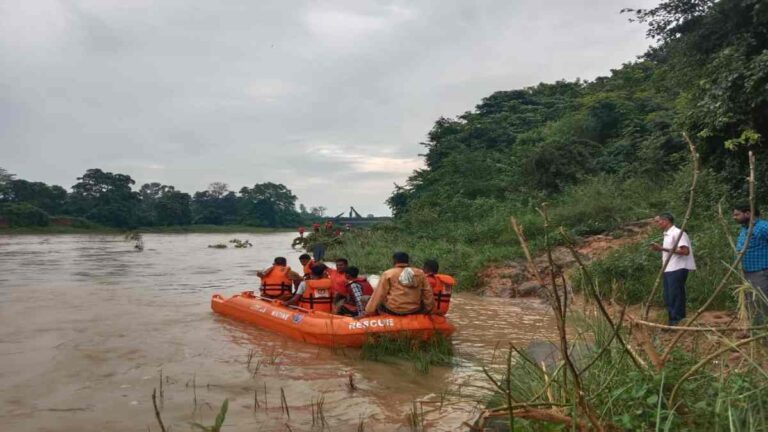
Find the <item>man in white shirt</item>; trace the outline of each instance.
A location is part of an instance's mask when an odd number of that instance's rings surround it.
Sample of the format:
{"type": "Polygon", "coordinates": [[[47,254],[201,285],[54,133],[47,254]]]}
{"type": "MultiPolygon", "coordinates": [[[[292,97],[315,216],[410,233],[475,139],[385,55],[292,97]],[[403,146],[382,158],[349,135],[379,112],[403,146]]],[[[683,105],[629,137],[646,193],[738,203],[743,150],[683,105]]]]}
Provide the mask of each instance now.
{"type": "Polygon", "coordinates": [[[689,272],[696,269],[690,240],[687,234],[674,225],[674,217],[669,213],[661,213],[654,218],[654,222],[664,232],[663,244],[653,243],[649,246],[656,252],[662,252],[662,266],[671,253],[671,257],[663,273],[663,299],[668,312],[669,325],[673,326],[678,324],[685,316],[685,284],[689,272]]]}

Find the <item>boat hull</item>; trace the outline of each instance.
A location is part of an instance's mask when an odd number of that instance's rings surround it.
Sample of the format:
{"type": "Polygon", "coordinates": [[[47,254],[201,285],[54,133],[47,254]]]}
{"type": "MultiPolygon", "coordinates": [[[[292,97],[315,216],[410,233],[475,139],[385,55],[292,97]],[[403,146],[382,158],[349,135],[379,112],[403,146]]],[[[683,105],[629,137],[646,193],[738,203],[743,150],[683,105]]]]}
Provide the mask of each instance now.
{"type": "Polygon", "coordinates": [[[432,315],[410,315],[406,316],[380,315],[358,319],[321,312],[289,307],[268,300],[253,296],[249,291],[225,299],[219,294],[212,295],[211,306],[214,312],[241,321],[284,335],[296,340],[312,344],[328,346],[361,347],[367,337],[372,335],[401,334],[426,340],[437,332],[449,337],[456,329],[444,316],[432,315]]]}

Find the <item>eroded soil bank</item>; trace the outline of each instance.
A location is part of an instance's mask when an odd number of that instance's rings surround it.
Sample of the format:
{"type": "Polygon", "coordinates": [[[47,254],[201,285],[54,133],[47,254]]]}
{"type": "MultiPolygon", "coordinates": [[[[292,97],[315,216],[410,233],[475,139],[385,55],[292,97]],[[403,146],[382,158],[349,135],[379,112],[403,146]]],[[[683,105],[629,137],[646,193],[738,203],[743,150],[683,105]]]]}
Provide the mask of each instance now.
{"type": "MultiPolygon", "coordinates": [[[[481,292],[484,296],[510,298],[521,297],[540,296],[543,288],[534,275],[525,259],[518,259],[491,266],[482,272],[481,277],[483,282],[481,292]]],[[[618,236],[598,235],[590,236],[580,240],[575,248],[582,262],[587,263],[604,256],[610,252],[624,245],[645,239],[652,229],[651,220],[646,220],[626,225],[617,232],[618,236]]],[[[556,266],[555,273],[559,275],[573,268],[577,262],[570,250],[563,246],[559,246],[552,249],[552,259],[556,266]]],[[[534,263],[546,280],[551,271],[548,257],[542,253],[534,257],[534,263]]]]}

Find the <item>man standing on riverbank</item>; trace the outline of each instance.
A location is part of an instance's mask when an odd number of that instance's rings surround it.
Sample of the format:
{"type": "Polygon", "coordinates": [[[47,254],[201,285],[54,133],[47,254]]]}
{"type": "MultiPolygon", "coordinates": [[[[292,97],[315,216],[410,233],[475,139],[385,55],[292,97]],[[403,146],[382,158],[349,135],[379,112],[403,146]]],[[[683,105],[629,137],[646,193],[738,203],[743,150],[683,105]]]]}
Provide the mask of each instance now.
{"type": "Polygon", "coordinates": [[[690,239],[687,234],[674,225],[674,217],[668,212],[658,214],[654,219],[654,223],[663,231],[663,239],[662,246],[655,242],[650,245],[652,250],[662,253],[662,265],[668,261],[663,273],[663,299],[668,312],[668,324],[672,326],[676,325],[686,316],[686,306],[685,285],[689,271],[696,270],[690,239]]]}
{"type": "Polygon", "coordinates": [[[768,222],[760,217],[760,212],[756,207],[753,214],[748,203],[735,206],[732,213],[733,219],[742,225],[736,243],[736,252],[739,253],[743,251],[742,266],[745,278],[752,286],[754,290],[746,293],[746,303],[748,312],[754,326],[764,324],[768,308],[768,222]],[[749,228],[750,219],[754,221],[751,235],[746,250],[744,249],[749,228]]]}

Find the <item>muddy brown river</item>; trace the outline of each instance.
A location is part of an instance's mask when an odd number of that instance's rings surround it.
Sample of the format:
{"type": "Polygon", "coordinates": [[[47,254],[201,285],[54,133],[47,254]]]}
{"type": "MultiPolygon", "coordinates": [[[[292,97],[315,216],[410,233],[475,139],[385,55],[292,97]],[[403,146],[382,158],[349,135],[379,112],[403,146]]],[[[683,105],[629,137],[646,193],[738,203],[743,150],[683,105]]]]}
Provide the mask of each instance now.
{"type": "Polygon", "coordinates": [[[266,234],[144,234],[145,251],[138,252],[119,236],[85,235],[0,236],[0,431],[159,431],[150,395],[156,388],[163,421],[173,431],[191,430],[193,421],[210,426],[224,398],[230,401],[223,431],[357,431],[380,431],[411,430],[408,419],[415,403],[429,431],[467,430],[461,422],[470,421],[480,407],[471,401],[484,395],[468,384],[487,384],[479,366],[491,358],[495,347],[553,338],[554,322],[548,307],[535,300],[501,300],[462,294],[455,296],[448,318],[458,327],[452,341],[457,354],[454,366],[434,368],[424,376],[407,363],[386,363],[360,360],[360,350],[327,348],[308,345],[215,315],[209,308],[212,293],[229,295],[258,286],[254,271],[269,264],[274,256],[286,256],[291,266],[298,267],[298,252],[289,248],[293,233],[266,234]],[[249,239],[254,247],[247,249],[210,249],[205,246],[233,238],[249,239]],[[325,427],[317,412],[317,400],[322,398],[325,427]],[[281,406],[281,391],[286,397],[288,413],[281,406]],[[254,350],[250,370],[247,364],[250,350],[254,350]],[[259,406],[255,407],[254,392],[258,395],[259,406]],[[350,375],[356,388],[349,387],[350,375]]]}

